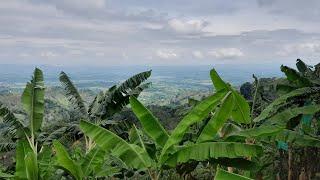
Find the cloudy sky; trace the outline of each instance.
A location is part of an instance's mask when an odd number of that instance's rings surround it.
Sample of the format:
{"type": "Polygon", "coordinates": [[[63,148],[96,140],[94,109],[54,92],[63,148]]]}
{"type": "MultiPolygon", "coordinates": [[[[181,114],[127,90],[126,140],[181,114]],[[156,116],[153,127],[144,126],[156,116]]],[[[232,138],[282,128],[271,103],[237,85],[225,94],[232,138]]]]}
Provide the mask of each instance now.
{"type": "Polygon", "coordinates": [[[0,0],[0,64],[38,64],[61,65],[95,65],[99,66],[143,64],[148,65],[211,64],[223,63],[232,64],[258,63],[258,64],[294,62],[295,58],[303,58],[312,64],[320,61],[320,0],[193,0],[43,0],[0,0]]]}

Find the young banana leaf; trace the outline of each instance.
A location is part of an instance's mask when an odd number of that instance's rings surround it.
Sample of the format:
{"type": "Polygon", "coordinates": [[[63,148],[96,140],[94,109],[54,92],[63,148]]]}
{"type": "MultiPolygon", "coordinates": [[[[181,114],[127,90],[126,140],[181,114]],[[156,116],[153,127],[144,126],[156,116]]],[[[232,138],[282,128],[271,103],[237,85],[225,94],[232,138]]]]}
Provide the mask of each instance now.
{"type": "Polygon", "coordinates": [[[77,180],[79,180],[83,179],[84,175],[80,165],[72,160],[67,151],[62,144],[58,141],[54,141],[53,143],[56,154],[57,160],[57,166],[60,168],[65,170],[77,180]]]}
{"type": "Polygon", "coordinates": [[[197,142],[202,142],[206,141],[211,140],[214,138],[218,131],[220,129],[230,116],[231,112],[233,108],[234,102],[234,98],[231,93],[230,91],[222,100],[221,104],[220,105],[215,112],[215,113],[206,125],[199,136],[197,140],[197,142]]]}
{"type": "Polygon", "coordinates": [[[221,78],[215,70],[216,69],[212,69],[210,72],[211,79],[214,86],[217,92],[218,91],[225,90],[225,93],[228,93],[228,91],[231,91],[233,96],[234,96],[234,105],[232,113],[232,117],[235,122],[240,123],[250,123],[251,119],[250,118],[250,109],[249,105],[246,101],[244,97],[242,96],[236,91],[228,84],[221,79],[221,78]]]}
{"type": "Polygon", "coordinates": [[[166,154],[168,150],[181,141],[184,135],[191,125],[201,121],[207,117],[209,113],[213,110],[213,108],[217,106],[222,98],[224,97],[225,93],[226,92],[222,90],[221,92],[218,92],[213,95],[209,96],[209,97],[202,101],[191,110],[179,123],[176,127],[171,134],[171,135],[167,141],[161,153],[161,157],[160,159],[163,164],[165,162],[167,158],[165,154],[166,154]]]}
{"type": "Polygon", "coordinates": [[[31,81],[27,83],[26,87],[22,95],[22,103],[25,110],[29,116],[30,125],[29,126],[30,130],[32,134],[36,134],[36,132],[40,130],[42,123],[42,122],[44,115],[44,83],[43,74],[41,70],[37,68],[36,68],[34,72],[34,74],[31,81]]]}
{"type": "Polygon", "coordinates": [[[163,147],[168,139],[169,137],[168,133],[160,123],[158,119],[146,108],[134,97],[132,95],[130,98],[130,104],[133,111],[139,120],[145,133],[155,141],[158,146],[163,147]]]}
{"type": "Polygon", "coordinates": [[[138,169],[144,169],[150,167],[152,162],[146,151],[142,148],[136,145],[127,142],[115,134],[103,128],[83,120],[80,123],[80,127],[84,134],[91,138],[100,148],[106,152],[110,152],[115,156],[119,158],[124,162],[125,162],[128,167],[130,167],[138,169]]]}

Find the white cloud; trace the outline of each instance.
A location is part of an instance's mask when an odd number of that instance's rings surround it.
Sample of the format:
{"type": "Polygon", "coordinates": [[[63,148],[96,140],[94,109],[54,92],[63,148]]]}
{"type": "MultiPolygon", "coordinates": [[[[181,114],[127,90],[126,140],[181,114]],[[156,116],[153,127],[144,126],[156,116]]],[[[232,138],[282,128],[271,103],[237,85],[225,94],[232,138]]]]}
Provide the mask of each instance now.
{"type": "Polygon", "coordinates": [[[208,52],[208,55],[218,59],[229,59],[238,58],[244,56],[244,54],[240,49],[234,48],[216,48],[218,49],[214,49],[208,52]]]}
{"type": "Polygon", "coordinates": [[[95,55],[99,57],[101,57],[105,56],[105,53],[103,52],[96,52],[95,55]]]}
{"type": "Polygon", "coordinates": [[[157,50],[156,53],[157,56],[163,59],[172,59],[177,58],[179,57],[177,53],[176,53],[171,50],[157,50]]]}
{"type": "MultiPolygon", "coordinates": [[[[70,50],[68,53],[69,55],[74,56],[78,56],[83,55],[83,51],[79,50],[70,50]]],[[[67,47],[68,47],[68,46],[67,45],[67,47]]]]}
{"type": "Polygon", "coordinates": [[[54,52],[50,51],[43,51],[45,52],[41,52],[40,55],[41,57],[50,58],[58,56],[58,54],[54,52]]]}
{"type": "Polygon", "coordinates": [[[282,56],[299,55],[304,55],[302,54],[309,55],[307,54],[311,55],[318,54],[320,53],[320,42],[315,42],[309,43],[311,42],[305,42],[307,43],[302,43],[286,45],[279,51],[275,54],[282,56]]]}
{"type": "Polygon", "coordinates": [[[82,1],[76,0],[50,0],[45,3],[50,3],[57,7],[58,9],[65,10],[70,10],[70,9],[74,10],[78,10],[95,9],[101,9],[105,7],[106,5],[106,4],[105,0],[80,0],[82,1]]]}
{"type": "Polygon", "coordinates": [[[129,59],[129,57],[127,53],[126,52],[122,52],[122,55],[123,59],[129,59]]]}
{"type": "Polygon", "coordinates": [[[20,54],[19,55],[19,56],[25,58],[30,57],[30,54],[26,53],[22,53],[20,54]]]}
{"type": "Polygon", "coordinates": [[[193,51],[192,53],[193,57],[200,59],[202,59],[204,56],[202,52],[200,51],[193,51]]]}
{"type": "Polygon", "coordinates": [[[189,34],[194,34],[203,32],[203,30],[208,24],[208,22],[207,21],[199,20],[184,20],[176,19],[172,19],[168,21],[168,25],[170,29],[174,30],[175,32],[189,34]]]}

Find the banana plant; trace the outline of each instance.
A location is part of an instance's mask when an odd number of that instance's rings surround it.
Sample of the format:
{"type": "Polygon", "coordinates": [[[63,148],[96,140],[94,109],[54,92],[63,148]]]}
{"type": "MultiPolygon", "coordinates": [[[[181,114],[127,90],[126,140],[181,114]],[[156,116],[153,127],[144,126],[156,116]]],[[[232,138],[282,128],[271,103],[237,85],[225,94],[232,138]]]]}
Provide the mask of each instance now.
{"type": "MultiPolygon", "coordinates": [[[[299,72],[286,66],[282,66],[281,69],[287,77],[287,81],[291,83],[292,89],[286,88],[288,92],[275,100],[264,109],[259,116],[253,120],[257,127],[240,132],[240,134],[249,137],[268,137],[279,141],[285,136],[286,143],[296,144],[301,146],[301,138],[305,138],[305,146],[310,146],[312,143],[314,147],[319,147],[320,138],[314,133],[303,131],[299,132],[295,130],[301,125],[305,124],[309,124],[309,128],[313,120],[318,118],[316,113],[320,112],[320,104],[319,100],[320,96],[320,88],[317,83],[320,76],[317,75],[317,69],[313,70],[302,61],[298,59],[296,64],[299,72]]],[[[279,87],[284,89],[284,84],[280,84],[279,87]]]]}
{"type": "Polygon", "coordinates": [[[145,170],[149,172],[151,178],[156,179],[159,177],[162,169],[167,167],[172,168],[180,164],[192,161],[204,161],[212,159],[227,158],[238,158],[252,156],[257,156],[261,151],[261,146],[235,142],[218,142],[215,138],[219,130],[229,118],[239,123],[250,123],[249,109],[244,98],[229,85],[222,80],[213,69],[210,74],[216,87],[217,92],[197,104],[180,122],[171,134],[167,132],[154,115],[146,108],[133,96],[130,97],[130,104],[133,111],[140,121],[143,131],[154,143],[160,155],[152,156],[147,150],[145,143],[138,134],[138,143],[131,143],[126,141],[108,130],[86,121],[81,121],[80,127],[84,134],[90,138],[102,149],[120,158],[128,167],[145,170]],[[195,123],[200,122],[207,118],[212,111],[213,116],[204,127],[195,143],[190,142],[182,145],[179,145],[184,135],[190,126],[195,123]]]}
{"type": "Polygon", "coordinates": [[[119,167],[114,167],[110,166],[107,162],[106,153],[102,149],[97,146],[93,148],[88,152],[83,155],[82,154],[80,159],[74,160],[68,153],[67,149],[56,139],[53,143],[56,154],[56,161],[55,166],[66,171],[69,175],[73,177],[74,179],[79,180],[91,178],[93,179],[107,177],[116,175],[120,171],[119,167]]]}
{"type": "Polygon", "coordinates": [[[229,85],[225,83],[213,69],[211,73],[213,81],[216,86],[217,92],[197,104],[180,122],[171,134],[162,126],[158,120],[135,96],[131,96],[129,101],[132,109],[140,121],[143,131],[154,143],[156,153],[151,154],[148,150],[147,145],[139,130],[134,127],[133,132],[135,138],[131,137],[129,143],[112,132],[91,122],[82,120],[80,123],[80,128],[84,134],[90,138],[95,144],[105,152],[117,157],[123,161],[130,168],[148,171],[151,179],[158,179],[161,175],[162,170],[168,168],[173,168],[180,164],[196,161],[220,160],[223,165],[223,158],[235,159],[241,162],[242,158],[256,156],[261,153],[261,146],[235,142],[221,142],[215,139],[219,130],[229,118],[239,123],[250,123],[249,109],[244,98],[229,85]],[[196,141],[183,144],[179,144],[190,126],[195,123],[200,122],[208,117],[211,113],[213,114],[211,118],[201,131],[196,141]]]}
{"type": "MultiPolygon", "coordinates": [[[[157,167],[162,168],[169,167],[173,168],[180,164],[187,163],[193,161],[207,161],[211,159],[231,158],[239,158],[249,156],[255,156],[262,152],[260,146],[234,142],[220,142],[215,139],[217,132],[223,125],[234,106],[229,106],[232,102],[232,97],[230,93],[225,98],[220,100],[220,107],[217,108],[213,116],[199,135],[198,139],[195,143],[189,142],[179,146],[179,142],[169,151],[164,155],[158,156],[155,163],[157,163],[157,167]],[[166,159],[162,159],[166,156],[166,159]]],[[[191,125],[190,121],[201,121],[211,112],[205,108],[211,107],[212,100],[214,100],[221,95],[217,94],[201,102],[191,110],[189,114],[185,116],[170,135],[148,109],[143,106],[135,97],[131,97],[130,100],[131,108],[140,121],[143,130],[154,142],[159,152],[163,152],[166,145],[172,137],[174,132],[180,132],[181,134],[185,133],[187,128],[191,125]]],[[[183,134],[177,137],[182,139],[183,134]]]]}
{"type": "MultiPolygon", "coordinates": [[[[86,119],[98,125],[108,123],[107,118],[118,112],[129,103],[129,96],[137,96],[145,89],[149,87],[150,83],[142,83],[146,80],[151,76],[151,70],[136,74],[125,81],[118,86],[114,85],[104,92],[102,91],[97,94],[92,102],[87,106],[76,87],[67,74],[63,72],[60,73],[59,79],[62,85],[71,104],[73,105],[74,109],[78,111],[79,115],[79,119],[86,119]]],[[[93,143],[91,139],[85,137],[86,147],[88,151],[93,147],[93,143]]],[[[78,123],[80,122],[70,123],[70,129],[74,129],[78,130],[78,123]]],[[[114,128],[115,132],[119,128],[114,128]]],[[[121,124],[118,125],[120,128],[121,124]]],[[[64,126],[60,128],[65,128],[64,126]]]]}
{"type": "Polygon", "coordinates": [[[87,106],[76,87],[67,74],[63,72],[60,73],[59,79],[66,92],[66,95],[73,106],[78,111],[81,116],[80,117],[87,119],[93,122],[104,120],[109,117],[118,112],[125,106],[129,103],[129,97],[133,95],[138,96],[145,88],[149,87],[150,83],[142,83],[146,80],[151,76],[151,70],[149,71],[141,72],[129,78],[118,86],[114,85],[104,92],[102,91],[97,94],[92,102],[87,106]]]}
{"type": "Polygon", "coordinates": [[[203,128],[197,140],[197,143],[202,143],[208,141],[212,141],[216,135],[219,129],[223,126],[225,122],[229,119],[237,123],[244,123],[246,124],[251,122],[250,115],[250,109],[248,104],[244,98],[234,89],[232,88],[230,84],[225,83],[213,68],[210,72],[211,79],[215,88],[216,93],[210,96],[197,105],[190,113],[181,120],[177,126],[172,132],[170,136],[165,144],[162,149],[161,154],[160,161],[165,162],[168,158],[168,154],[171,154],[172,151],[175,151],[176,147],[181,141],[184,135],[190,126],[198,122],[203,121],[211,111],[213,114],[211,118],[208,122],[203,128]]]}
{"type": "Polygon", "coordinates": [[[14,134],[13,137],[17,139],[16,146],[16,156],[15,160],[16,162],[15,171],[14,178],[21,179],[35,180],[38,179],[49,179],[52,172],[51,159],[51,148],[47,146],[43,146],[39,145],[37,139],[41,131],[42,123],[44,115],[44,90],[45,92],[43,74],[40,69],[36,68],[33,74],[32,80],[28,82],[23,92],[21,99],[23,107],[26,112],[28,116],[28,123],[29,124],[25,125],[16,118],[15,118],[14,114],[9,111],[5,108],[2,108],[2,114],[6,114],[4,120],[9,124],[8,133],[14,134]]]}
{"type": "MultiPolygon", "coordinates": [[[[278,84],[277,87],[280,96],[268,105],[258,116],[253,119],[254,127],[247,129],[238,131],[227,137],[232,139],[241,137],[257,143],[262,143],[269,146],[277,147],[287,152],[289,157],[288,164],[292,164],[292,151],[295,149],[303,149],[304,152],[313,152],[312,148],[319,148],[320,146],[319,128],[317,128],[319,123],[320,102],[319,73],[319,64],[313,67],[305,64],[302,60],[298,59],[296,65],[298,70],[285,66],[281,66],[281,71],[285,73],[286,79],[281,80],[282,83],[278,84]]],[[[288,178],[294,178],[290,172],[292,168],[288,168],[288,178]]],[[[308,169],[303,167],[310,174],[315,174],[308,169]]],[[[301,174],[302,177],[305,172],[296,172],[295,174],[301,174]]],[[[298,154],[296,155],[300,157],[302,155],[298,154]]]]}

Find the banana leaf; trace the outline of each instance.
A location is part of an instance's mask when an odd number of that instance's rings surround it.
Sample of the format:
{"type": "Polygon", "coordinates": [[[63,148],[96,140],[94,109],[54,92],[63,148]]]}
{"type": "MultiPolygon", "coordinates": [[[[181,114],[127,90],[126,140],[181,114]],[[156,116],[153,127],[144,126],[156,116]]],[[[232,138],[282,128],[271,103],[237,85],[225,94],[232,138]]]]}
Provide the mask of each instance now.
{"type": "Polygon", "coordinates": [[[41,70],[37,68],[36,68],[34,72],[34,74],[31,81],[27,83],[26,87],[22,95],[22,101],[23,107],[29,116],[30,125],[29,125],[31,133],[34,134],[41,128],[42,122],[44,115],[44,83],[43,74],[41,70]]]}
{"type": "Polygon", "coordinates": [[[39,179],[38,166],[37,158],[37,154],[33,152],[28,152],[25,157],[24,160],[25,160],[26,170],[27,178],[30,180],[37,180],[39,179]]]}
{"type": "Polygon", "coordinates": [[[229,89],[229,85],[222,80],[214,68],[210,71],[210,76],[213,84],[215,88],[216,92],[220,91],[224,89],[226,90],[229,89]]]}
{"type": "Polygon", "coordinates": [[[28,141],[26,140],[18,140],[16,150],[16,159],[15,176],[18,178],[22,179],[26,179],[28,178],[27,173],[27,165],[25,159],[26,155],[29,153],[33,153],[33,151],[28,141]]]}
{"type": "Polygon", "coordinates": [[[291,92],[280,97],[275,100],[263,110],[259,116],[254,119],[254,122],[259,122],[266,119],[271,117],[278,113],[280,109],[285,107],[286,109],[289,108],[294,105],[289,101],[291,100],[298,97],[300,98],[300,102],[303,98],[307,98],[311,96],[312,95],[317,94],[320,92],[320,88],[318,87],[305,87],[307,88],[303,88],[297,89],[291,92]]]}
{"type": "Polygon", "coordinates": [[[100,148],[106,152],[110,152],[115,156],[122,160],[122,161],[126,163],[126,165],[133,168],[140,169],[147,168],[151,166],[151,160],[145,150],[138,146],[133,144],[130,144],[115,134],[103,128],[83,120],[80,123],[80,127],[84,134],[91,138],[100,148]]]}
{"type": "Polygon", "coordinates": [[[262,152],[262,147],[257,145],[251,145],[242,143],[226,142],[206,142],[204,143],[198,143],[190,145],[182,146],[178,151],[173,154],[171,154],[166,162],[166,165],[173,167],[178,164],[187,162],[191,160],[200,161],[208,160],[214,158],[235,158],[251,156],[259,156],[262,152]]]}
{"type": "Polygon", "coordinates": [[[168,139],[169,137],[168,133],[160,123],[158,119],[146,108],[134,97],[132,95],[130,98],[130,104],[133,111],[138,118],[140,122],[145,133],[155,141],[158,146],[163,147],[168,139]]]}
{"type": "Polygon", "coordinates": [[[197,142],[202,142],[210,140],[212,140],[216,135],[219,130],[227,120],[230,115],[233,108],[234,102],[234,98],[230,91],[222,100],[220,107],[219,106],[215,112],[215,113],[206,125],[199,136],[197,140],[197,142]]]}
{"type": "Polygon", "coordinates": [[[80,165],[72,160],[69,155],[67,151],[64,147],[60,142],[56,140],[53,143],[56,154],[57,160],[57,166],[60,168],[65,170],[66,171],[77,180],[79,180],[83,179],[84,175],[83,173],[80,165]]]}
{"type": "Polygon", "coordinates": [[[166,159],[165,153],[166,154],[168,149],[177,144],[181,141],[184,135],[187,131],[191,125],[201,121],[205,119],[212,110],[212,109],[218,105],[220,101],[224,96],[226,94],[224,90],[218,92],[213,95],[209,96],[209,97],[202,101],[191,110],[178,124],[167,141],[161,153],[160,161],[163,163],[166,159]]]}
{"type": "Polygon", "coordinates": [[[83,162],[82,160],[81,164],[81,168],[85,176],[89,176],[91,173],[95,173],[97,171],[95,170],[100,170],[105,160],[106,152],[101,149],[101,148],[97,146],[93,148],[84,156],[83,162]]]}
{"type": "Polygon", "coordinates": [[[218,168],[214,179],[217,180],[253,180],[253,179],[248,178],[244,176],[243,176],[233,173],[228,172],[219,168],[218,168]]]}
{"type": "Polygon", "coordinates": [[[234,106],[233,110],[231,114],[232,114],[232,120],[238,123],[243,123],[247,124],[251,122],[250,113],[250,107],[245,98],[236,91],[234,90],[232,90],[232,94],[234,98],[234,106]]]}

